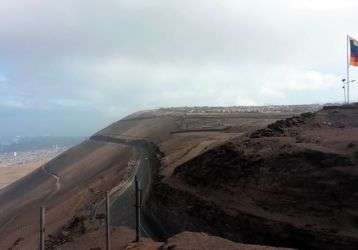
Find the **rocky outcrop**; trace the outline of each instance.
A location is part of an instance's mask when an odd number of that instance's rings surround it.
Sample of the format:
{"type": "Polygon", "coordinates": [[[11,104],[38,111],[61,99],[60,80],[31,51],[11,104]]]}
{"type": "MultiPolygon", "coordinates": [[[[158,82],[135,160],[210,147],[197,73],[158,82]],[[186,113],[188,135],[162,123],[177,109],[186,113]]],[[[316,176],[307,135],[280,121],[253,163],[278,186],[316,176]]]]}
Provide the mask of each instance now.
{"type": "Polygon", "coordinates": [[[267,126],[267,128],[261,129],[254,132],[249,136],[252,138],[270,137],[277,136],[283,136],[286,134],[284,133],[287,128],[296,127],[300,126],[304,124],[309,120],[313,119],[314,115],[314,113],[304,113],[299,116],[295,116],[284,120],[280,120],[267,126]]]}

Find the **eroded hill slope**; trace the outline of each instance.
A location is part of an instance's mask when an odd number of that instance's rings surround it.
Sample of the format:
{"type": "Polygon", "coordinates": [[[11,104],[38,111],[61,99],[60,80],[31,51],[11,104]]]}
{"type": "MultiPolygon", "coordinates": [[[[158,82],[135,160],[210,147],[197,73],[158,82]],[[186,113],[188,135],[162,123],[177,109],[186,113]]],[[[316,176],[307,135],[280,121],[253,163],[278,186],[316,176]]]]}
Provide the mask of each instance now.
{"type": "Polygon", "coordinates": [[[263,129],[258,130],[246,136],[237,137],[212,148],[177,167],[169,173],[162,171],[162,176],[156,183],[152,209],[165,225],[169,236],[185,230],[202,231],[240,242],[292,247],[303,249],[358,249],[358,107],[345,107],[329,108],[313,114],[305,114],[276,122],[263,129]]]}
{"type": "MultiPolygon", "coordinates": [[[[138,141],[153,143],[163,152],[152,157],[163,156],[161,169],[167,177],[178,175],[177,170],[183,164],[231,139],[244,136],[245,132],[255,130],[275,121],[289,116],[289,113],[276,114],[262,113],[214,114],[189,114],[158,110],[137,113],[123,119],[96,133],[94,137],[67,151],[49,162],[42,167],[0,191],[0,249],[37,249],[39,242],[39,206],[46,206],[46,246],[50,249],[84,249],[102,247],[105,241],[103,215],[93,218],[93,210],[102,204],[105,196],[105,192],[128,181],[128,175],[133,175],[134,165],[129,163],[141,160],[137,150],[132,144],[138,141]]],[[[132,229],[117,227],[113,226],[112,242],[114,246],[121,247],[132,241],[134,236],[132,229]]],[[[173,198],[176,193],[174,192],[157,204],[173,198]]],[[[212,232],[202,227],[203,231],[212,232]]],[[[196,224],[195,220],[189,223],[196,224]]],[[[165,206],[159,209],[167,209],[165,206]]],[[[132,204],[127,205],[132,208],[132,204]]]]}

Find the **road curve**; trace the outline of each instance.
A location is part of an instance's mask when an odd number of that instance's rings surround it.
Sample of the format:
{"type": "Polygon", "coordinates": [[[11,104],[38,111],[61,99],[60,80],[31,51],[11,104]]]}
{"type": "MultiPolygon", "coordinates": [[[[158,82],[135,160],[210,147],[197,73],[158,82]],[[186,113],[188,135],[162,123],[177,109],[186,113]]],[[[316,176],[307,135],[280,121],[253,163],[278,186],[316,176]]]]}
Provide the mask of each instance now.
{"type": "MultiPolygon", "coordinates": [[[[142,235],[154,239],[162,239],[163,231],[160,225],[157,225],[155,220],[146,211],[146,202],[147,202],[152,184],[154,169],[153,163],[156,157],[156,155],[151,144],[145,140],[139,139],[132,140],[109,137],[110,136],[95,135],[90,138],[90,140],[113,143],[123,144],[135,147],[135,148],[139,154],[139,158],[133,172],[130,176],[125,184],[121,183],[120,185],[113,188],[110,192],[110,201],[111,199],[110,207],[111,225],[116,226],[126,226],[135,230],[135,189],[134,184],[135,176],[137,176],[140,185],[142,202],[141,219],[140,230],[142,235]]],[[[98,206],[98,208],[104,206],[104,200],[98,206]]]]}

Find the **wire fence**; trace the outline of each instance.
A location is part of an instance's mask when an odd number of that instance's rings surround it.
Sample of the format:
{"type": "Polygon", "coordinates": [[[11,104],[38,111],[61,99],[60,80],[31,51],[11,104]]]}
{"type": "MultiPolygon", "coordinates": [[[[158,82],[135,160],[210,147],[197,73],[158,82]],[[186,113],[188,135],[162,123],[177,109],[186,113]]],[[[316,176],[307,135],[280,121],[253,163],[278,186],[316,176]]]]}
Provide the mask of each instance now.
{"type": "MultiPolygon", "coordinates": [[[[134,230],[136,233],[134,240],[138,241],[142,237],[154,238],[156,233],[155,224],[152,229],[153,222],[147,219],[150,213],[146,213],[146,205],[150,192],[155,171],[153,166],[156,160],[156,149],[153,149],[151,145],[136,141],[129,143],[136,148],[139,155],[139,160],[128,162],[130,170],[123,178],[127,181],[123,181],[103,194],[101,198],[97,197],[95,202],[87,202],[83,206],[85,213],[85,223],[92,223],[86,230],[86,232],[93,232],[93,230],[100,234],[101,246],[105,241],[106,249],[111,249],[111,241],[115,240],[111,234],[113,228],[124,227],[134,230]]],[[[30,214],[25,216],[29,219],[19,221],[14,217],[8,221],[7,225],[2,225],[3,231],[15,232],[13,237],[7,242],[5,242],[5,249],[34,249],[33,246],[39,246],[35,249],[55,249],[64,245],[84,235],[77,232],[73,233],[71,227],[77,223],[77,220],[81,220],[81,212],[75,214],[67,215],[65,211],[59,215],[53,216],[53,202],[49,205],[43,205],[49,202],[42,202],[34,207],[36,209],[35,214],[32,209],[30,214]],[[54,226],[54,218],[62,218],[63,222],[62,226],[54,226]],[[18,226],[14,225],[15,222],[18,226]]],[[[3,249],[2,243],[0,241],[0,249],[3,249]]],[[[83,201],[78,200],[77,204],[81,204],[83,201]]],[[[124,143],[120,141],[112,143],[124,143]]],[[[82,207],[77,205],[74,207],[82,207]]],[[[58,224],[62,222],[55,222],[58,224]]]]}
{"type": "MultiPolygon", "coordinates": [[[[139,241],[142,235],[146,237],[150,237],[150,234],[144,225],[141,223],[143,216],[141,209],[144,205],[142,184],[138,175],[123,189],[119,190],[115,190],[115,192],[107,191],[105,198],[101,201],[94,217],[103,217],[105,224],[104,237],[107,250],[111,249],[111,228],[122,226],[135,230],[136,234],[135,241],[139,241]]],[[[50,249],[54,248],[46,245],[46,207],[41,206],[38,216],[39,216],[38,233],[37,239],[40,250],[50,249]]],[[[34,226],[29,224],[27,227],[20,227],[18,231],[23,235],[26,235],[26,229],[34,226]]],[[[14,243],[14,247],[20,243],[24,238],[20,237],[18,241],[14,243]]]]}

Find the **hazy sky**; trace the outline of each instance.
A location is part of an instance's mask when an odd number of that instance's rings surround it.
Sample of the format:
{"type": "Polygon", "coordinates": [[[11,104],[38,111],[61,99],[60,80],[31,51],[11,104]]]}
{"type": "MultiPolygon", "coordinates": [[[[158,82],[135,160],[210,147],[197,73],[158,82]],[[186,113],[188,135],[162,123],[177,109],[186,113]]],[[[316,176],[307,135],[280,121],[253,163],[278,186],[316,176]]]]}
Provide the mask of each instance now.
{"type": "MultiPolygon", "coordinates": [[[[346,51],[346,34],[358,37],[358,0],[331,1],[326,0],[164,0],[60,0],[0,0],[0,135],[11,134],[87,135],[133,111],[164,106],[209,105],[247,105],[320,103],[342,101],[343,94],[339,80],[345,73],[346,51]]],[[[358,85],[352,87],[352,99],[358,100],[358,85]]],[[[358,67],[352,70],[352,77],[358,76],[358,67]]]]}

